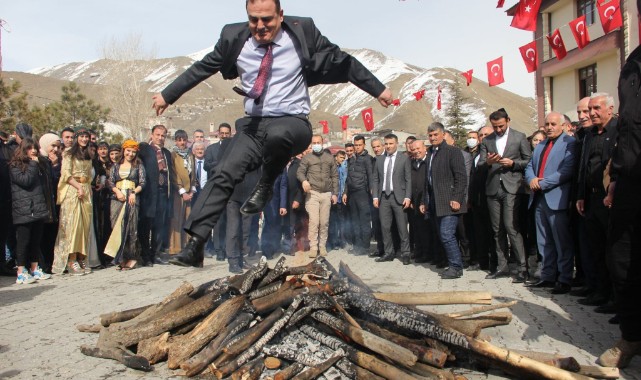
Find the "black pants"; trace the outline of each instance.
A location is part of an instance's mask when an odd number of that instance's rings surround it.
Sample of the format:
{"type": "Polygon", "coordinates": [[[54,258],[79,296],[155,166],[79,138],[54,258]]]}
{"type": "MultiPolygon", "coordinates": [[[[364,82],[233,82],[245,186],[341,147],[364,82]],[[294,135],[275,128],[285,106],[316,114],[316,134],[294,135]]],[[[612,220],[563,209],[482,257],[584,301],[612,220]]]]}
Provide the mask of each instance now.
{"type": "Polygon", "coordinates": [[[207,181],[185,225],[185,230],[191,235],[195,235],[204,239],[216,224],[226,206],[236,184],[242,181],[246,173],[263,165],[263,173],[260,182],[272,185],[285,168],[291,157],[304,151],[309,145],[312,135],[311,126],[306,116],[286,116],[282,117],[246,117],[236,121],[236,132],[216,169],[212,179],[207,181]]]}
{"type": "Polygon", "coordinates": [[[344,234],[345,215],[347,210],[345,205],[341,203],[332,204],[330,210],[330,216],[328,230],[327,250],[332,250],[342,248],[346,245],[344,234]]]}
{"type": "Polygon", "coordinates": [[[38,262],[41,254],[40,244],[44,225],[42,221],[38,221],[24,224],[15,224],[16,236],[16,260],[17,266],[22,266],[29,267],[31,263],[38,262]]]}
{"type": "Polygon", "coordinates": [[[595,290],[600,296],[609,297],[611,294],[612,285],[606,262],[607,237],[609,222],[609,209],[602,203],[606,195],[604,191],[591,194],[586,197],[586,213],[585,224],[589,245],[589,255],[587,259],[592,261],[596,276],[596,285],[595,290]]]}
{"type": "Polygon", "coordinates": [[[354,240],[354,247],[369,252],[371,236],[371,228],[370,195],[366,190],[350,190],[348,200],[354,240]]]}
{"type": "Polygon", "coordinates": [[[414,237],[414,255],[415,259],[429,261],[432,259],[432,252],[430,249],[430,229],[428,220],[425,219],[425,215],[421,213],[416,209],[411,209],[408,214],[410,221],[409,226],[410,224],[411,231],[414,237]]]}
{"type": "Polygon", "coordinates": [[[382,234],[382,229],[380,219],[379,210],[373,207],[373,203],[370,202],[370,211],[372,220],[373,234],[376,241],[377,245],[376,251],[378,255],[384,255],[384,246],[382,234]]]}
{"type": "Polygon", "coordinates": [[[250,236],[252,228],[252,223],[254,216],[240,214],[241,202],[229,201],[226,210],[227,217],[226,230],[226,249],[228,261],[231,263],[235,260],[239,260],[240,258],[249,256],[253,253],[250,244],[250,236]]]}
{"type": "MultiPolygon", "coordinates": [[[[226,211],[223,211],[218,223],[214,227],[211,234],[209,235],[212,242],[213,250],[217,258],[225,258],[227,254],[226,251],[226,233],[227,215],[226,211]]],[[[192,207],[192,212],[194,210],[192,207]]]]}
{"type": "Polygon", "coordinates": [[[466,269],[470,265],[471,259],[470,241],[468,235],[469,233],[465,221],[467,214],[462,214],[458,219],[456,230],[456,235],[461,252],[461,257],[463,264],[466,269]]]}
{"type": "Polygon", "coordinates": [[[624,340],[636,342],[641,341],[641,302],[639,302],[639,294],[641,294],[641,210],[638,199],[641,189],[639,185],[633,186],[628,184],[621,176],[617,181],[610,217],[610,223],[606,257],[616,297],[616,306],[620,321],[620,329],[624,340]]]}
{"type": "Polygon", "coordinates": [[[265,207],[263,211],[263,226],[260,239],[263,255],[270,259],[281,250],[282,230],[281,226],[282,218],[279,213],[280,209],[277,199],[272,199],[265,207]]]}
{"type": "Polygon", "coordinates": [[[155,258],[161,250],[166,236],[168,236],[168,220],[167,211],[170,206],[170,199],[162,195],[167,194],[166,188],[159,190],[159,195],[157,199],[156,214],[154,217],[148,217],[140,218],[139,225],[139,235],[141,243],[141,254],[143,261],[153,263],[155,258]]]}
{"type": "Polygon", "coordinates": [[[485,270],[490,269],[490,248],[492,245],[492,232],[489,215],[489,211],[485,205],[473,207],[472,216],[474,239],[474,243],[476,250],[477,260],[481,269],[485,270]]]}

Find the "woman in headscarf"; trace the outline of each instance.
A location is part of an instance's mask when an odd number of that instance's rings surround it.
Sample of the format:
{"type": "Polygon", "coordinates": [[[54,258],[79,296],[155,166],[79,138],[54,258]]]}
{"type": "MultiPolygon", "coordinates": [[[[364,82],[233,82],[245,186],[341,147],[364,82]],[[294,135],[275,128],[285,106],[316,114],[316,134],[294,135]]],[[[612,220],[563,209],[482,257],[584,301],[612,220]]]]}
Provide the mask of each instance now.
{"type": "Polygon", "coordinates": [[[133,269],[139,260],[141,247],[139,243],[137,233],[139,206],[138,194],[142,191],[145,185],[145,171],[141,162],[137,157],[139,147],[138,143],[132,140],[126,140],[122,146],[123,155],[119,162],[113,165],[110,170],[107,182],[107,187],[111,193],[110,217],[112,230],[104,252],[107,256],[114,257],[113,261],[119,270],[126,270],[133,269]]]}
{"type": "Polygon", "coordinates": [[[58,196],[57,201],[60,205],[59,228],[54,253],[53,273],[63,273],[66,269],[70,275],[83,275],[91,271],[89,267],[99,266],[100,262],[98,258],[93,227],[93,208],[91,182],[93,175],[92,159],[89,151],[90,135],[88,130],[82,126],[75,129],[73,146],[63,153],[61,176],[58,186],[58,196]]]}
{"type": "Polygon", "coordinates": [[[171,153],[174,169],[170,182],[174,187],[172,191],[174,195],[173,214],[171,220],[170,231],[169,254],[178,254],[187,243],[189,237],[184,231],[183,226],[191,210],[191,204],[193,196],[196,192],[196,182],[194,157],[187,146],[188,134],[183,130],[177,130],[174,135],[175,143],[171,153]]]}
{"type": "Polygon", "coordinates": [[[41,180],[49,214],[44,223],[42,238],[40,246],[42,254],[42,257],[40,262],[43,269],[46,273],[51,273],[51,270],[54,257],[54,249],[58,228],[58,222],[59,208],[56,204],[56,191],[61,173],[61,150],[62,145],[59,135],[52,133],[46,133],[39,139],[40,147],[40,156],[38,161],[41,175],[41,180]]]}
{"type": "Polygon", "coordinates": [[[121,145],[115,144],[111,144],[109,147],[109,153],[108,151],[110,163],[111,167],[112,166],[117,163],[118,163],[120,159],[122,154],[122,150],[121,145]]]}

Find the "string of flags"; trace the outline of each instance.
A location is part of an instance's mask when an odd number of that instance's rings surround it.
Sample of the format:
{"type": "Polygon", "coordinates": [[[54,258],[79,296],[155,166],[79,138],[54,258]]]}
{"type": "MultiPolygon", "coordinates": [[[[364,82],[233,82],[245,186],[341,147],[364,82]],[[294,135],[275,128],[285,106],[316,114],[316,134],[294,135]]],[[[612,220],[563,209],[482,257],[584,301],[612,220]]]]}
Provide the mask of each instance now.
{"type": "MultiPolygon", "coordinates": [[[[543,0],[520,0],[516,5],[513,18],[511,22],[512,27],[528,31],[535,32],[537,28],[537,21],[540,8],[543,0]]],[[[623,26],[620,0],[597,0],[595,5],[599,16],[604,33],[607,34],[623,26]]],[[[571,31],[576,41],[578,49],[583,49],[591,42],[586,23],[586,15],[582,15],[567,24],[571,31]]],[[[520,53],[528,73],[536,72],[539,64],[539,56],[537,48],[537,38],[529,43],[519,48],[520,53]]],[[[487,69],[488,85],[491,87],[499,85],[505,82],[503,71],[503,56],[487,62],[487,69]]],[[[559,27],[550,34],[545,36],[557,59],[561,60],[567,56],[567,51],[559,27]]],[[[372,107],[361,110],[361,115],[366,131],[374,130],[374,119],[372,107]]],[[[460,73],[466,79],[466,87],[471,85],[473,78],[473,69],[460,73]]],[[[436,103],[438,111],[442,109],[442,89],[438,84],[436,103]]],[[[416,101],[422,100],[426,93],[426,89],[421,89],[413,94],[416,101]]],[[[340,116],[343,131],[347,130],[348,115],[340,116]]],[[[324,135],[329,133],[329,125],[327,121],[321,121],[324,135]]],[[[503,8],[506,0],[498,0],[496,8],[503,8]]],[[[401,105],[400,99],[394,99],[391,104],[396,107],[401,105]]]]}

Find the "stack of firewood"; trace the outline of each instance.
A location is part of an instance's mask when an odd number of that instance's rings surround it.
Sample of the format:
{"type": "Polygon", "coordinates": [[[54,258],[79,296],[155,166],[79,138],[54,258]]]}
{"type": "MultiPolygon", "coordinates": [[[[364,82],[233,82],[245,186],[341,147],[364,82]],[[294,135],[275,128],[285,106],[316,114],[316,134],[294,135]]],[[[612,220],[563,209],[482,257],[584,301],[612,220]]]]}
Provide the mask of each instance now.
{"type": "Polygon", "coordinates": [[[217,378],[248,379],[312,379],[324,374],[326,378],[378,379],[463,379],[454,366],[465,360],[500,369],[516,378],[557,379],[617,378],[618,370],[581,366],[573,358],[511,350],[492,345],[480,334],[483,328],[508,324],[511,320],[511,312],[493,312],[498,309],[511,307],[515,302],[493,305],[491,294],[484,292],[415,293],[405,294],[375,293],[342,262],[337,272],[326,259],[319,257],[305,266],[287,267],[284,257],[270,270],[264,258],[252,269],[241,275],[221,278],[195,287],[186,282],[158,304],[101,315],[99,325],[78,325],[79,331],[100,333],[95,347],[82,346],[80,351],[86,355],[117,360],[126,366],[137,370],[150,371],[155,363],[166,361],[168,369],[180,369],[182,375],[214,374],[217,378]],[[457,313],[437,314],[418,309],[416,304],[487,304],[457,313]]]}

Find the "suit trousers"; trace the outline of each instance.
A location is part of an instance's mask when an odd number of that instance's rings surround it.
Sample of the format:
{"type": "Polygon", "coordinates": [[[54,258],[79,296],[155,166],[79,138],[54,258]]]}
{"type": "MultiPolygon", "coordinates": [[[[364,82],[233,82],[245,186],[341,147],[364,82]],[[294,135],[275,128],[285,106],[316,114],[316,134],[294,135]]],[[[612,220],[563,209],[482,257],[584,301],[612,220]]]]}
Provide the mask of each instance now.
{"type": "Polygon", "coordinates": [[[383,238],[385,255],[389,256],[393,256],[395,253],[392,234],[392,226],[395,221],[400,239],[400,245],[401,255],[409,257],[410,253],[407,215],[403,209],[403,205],[398,203],[395,198],[393,192],[388,196],[383,194],[379,202],[379,213],[383,238]]]}
{"type": "Polygon", "coordinates": [[[249,243],[252,224],[253,216],[249,215],[244,215],[240,213],[241,202],[229,201],[226,210],[227,219],[226,228],[226,251],[228,260],[230,263],[243,257],[249,256],[251,252],[251,248],[249,243]]]}
{"type": "Polygon", "coordinates": [[[156,214],[153,218],[145,217],[140,218],[138,231],[141,243],[141,255],[144,262],[152,263],[162,248],[165,238],[168,237],[168,221],[167,210],[169,209],[171,200],[166,196],[160,196],[167,193],[166,187],[160,190],[157,199],[156,210],[156,214]]]}
{"type": "Polygon", "coordinates": [[[310,193],[306,193],[305,206],[307,212],[309,216],[309,223],[308,236],[310,248],[310,251],[315,252],[321,248],[325,248],[326,246],[328,236],[329,220],[331,205],[331,192],[321,193],[310,189],[310,193]]]}
{"type": "Polygon", "coordinates": [[[471,214],[473,221],[473,230],[474,242],[473,244],[476,248],[476,255],[479,266],[482,270],[494,270],[497,268],[490,268],[490,249],[492,246],[493,239],[491,239],[492,233],[491,224],[489,216],[489,212],[486,205],[475,207],[472,209],[471,214]]]}
{"type": "MultiPolygon", "coordinates": [[[[218,222],[214,227],[210,236],[212,242],[214,254],[215,254],[217,258],[225,258],[227,254],[226,251],[226,235],[227,227],[226,229],[227,220],[226,211],[223,211],[220,217],[218,222]]],[[[194,210],[192,207],[192,212],[194,210]]]]}
{"type": "Polygon", "coordinates": [[[589,245],[588,249],[590,253],[588,258],[592,263],[595,270],[596,281],[594,290],[600,295],[605,297],[609,297],[611,293],[612,284],[610,280],[610,275],[606,263],[606,250],[607,234],[609,223],[609,219],[610,210],[602,203],[607,193],[603,192],[591,193],[586,199],[585,224],[589,245]]]}
{"type": "Polygon", "coordinates": [[[351,220],[354,239],[354,247],[363,251],[368,252],[370,248],[371,232],[370,195],[366,190],[358,190],[350,192],[348,199],[351,220]]]}
{"type": "Polygon", "coordinates": [[[411,219],[410,226],[413,230],[414,240],[414,257],[417,259],[428,261],[432,259],[432,252],[430,248],[430,230],[429,221],[425,219],[425,215],[420,213],[417,209],[414,209],[409,211],[409,218],[411,219]]]}
{"type": "Polygon", "coordinates": [[[501,236],[506,232],[510,240],[512,249],[517,259],[519,267],[519,272],[527,272],[527,264],[522,236],[519,230],[518,218],[519,212],[519,204],[517,201],[517,195],[506,192],[502,185],[494,196],[487,196],[490,219],[494,237],[495,247],[495,253],[491,252],[490,262],[497,262],[497,271],[509,271],[507,259],[508,252],[505,237],[501,236]]]}
{"type": "Polygon", "coordinates": [[[570,230],[568,210],[554,210],[550,209],[543,195],[537,194],[531,207],[535,207],[535,218],[537,229],[537,239],[539,250],[543,257],[543,266],[541,274],[541,280],[564,283],[568,285],[572,284],[573,272],[574,246],[570,230]]]}
{"type": "Polygon", "coordinates": [[[205,185],[185,225],[185,230],[191,235],[195,235],[204,239],[217,223],[236,185],[242,181],[248,172],[257,169],[262,163],[263,171],[261,182],[272,185],[285,168],[291,157],[303,152],[309,145],[312,135],[311,125],[305,114],[296,116],[268,117],[245,117],[236,121],[236,133],[230,142],[215,170],[214,176],[205,185]]]}
{"type": "Polygon", "coordinates": [[[376,252],[379,256],[384,254],[384,244],[383,239],[382,228],[380,218],[379,209],[375,208],[370,201],[370,212],[372,220],[372,225],[373,233],[376,243],[377,243],[376,252]]]}
{"type": "Polygon", "coordinates": [[[282,218],[279,213],[279,205],[276,199],[272,199],[265,207],[263,211],[263,221],[264,221],[260,239],[263,255],[270,259],[275,254],[281,250],[282,230],[281,226],[282,218]]]}

